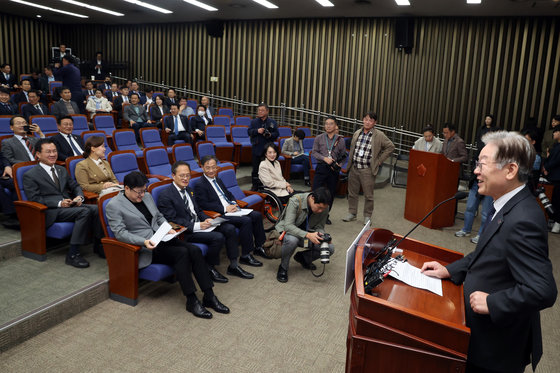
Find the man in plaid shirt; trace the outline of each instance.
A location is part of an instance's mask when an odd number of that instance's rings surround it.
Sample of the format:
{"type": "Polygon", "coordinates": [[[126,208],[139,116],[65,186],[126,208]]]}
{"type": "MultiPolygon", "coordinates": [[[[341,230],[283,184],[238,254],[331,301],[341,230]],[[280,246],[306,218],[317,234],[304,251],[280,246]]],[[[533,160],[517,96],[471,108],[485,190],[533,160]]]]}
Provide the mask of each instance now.
{"type": "Polygon", "coordinates": [[[374,128],[377,120],[377,116],[374,112],[369,112],[364,115],[363,122],[363,128],[355,132],[352,138],[347,169],[348,171],[348,194],[349,212],[347,216],[341,220],[346,222],[356,220],[360,188],[362,188],[365,197],[364,212],[364,223],[370,220],[373,211],[374,203],[373,199],[375,180],[379,167],[384,161],[393,151],[395,147],[393,143],[380,131],[374,128]]]}

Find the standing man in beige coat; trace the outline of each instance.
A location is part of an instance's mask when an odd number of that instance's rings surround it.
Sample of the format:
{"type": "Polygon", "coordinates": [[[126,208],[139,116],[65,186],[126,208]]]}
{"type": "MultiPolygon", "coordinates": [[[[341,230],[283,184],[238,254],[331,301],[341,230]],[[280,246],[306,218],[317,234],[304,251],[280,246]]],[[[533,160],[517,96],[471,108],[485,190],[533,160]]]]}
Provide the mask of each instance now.
{"type": "Polygon", "coordinates": [[[347,222],[356,220],[358,208],[358,199],[361,186],[365,198],[364,209],[364,223],[369,221],[373,212],[374,204],[373,200],[375,180],[379,167],[384,161],[393,151],[395,147],[393,143],[387,138],[385,134],[374,128],[377,120],[377,116],[374,112],[369,112],[364,115],[363,122],[363,128],[355,132],[352,138],[347,169],[348,169],[348,194],[349,212],[347,216],[341,220],[347,222]]]}

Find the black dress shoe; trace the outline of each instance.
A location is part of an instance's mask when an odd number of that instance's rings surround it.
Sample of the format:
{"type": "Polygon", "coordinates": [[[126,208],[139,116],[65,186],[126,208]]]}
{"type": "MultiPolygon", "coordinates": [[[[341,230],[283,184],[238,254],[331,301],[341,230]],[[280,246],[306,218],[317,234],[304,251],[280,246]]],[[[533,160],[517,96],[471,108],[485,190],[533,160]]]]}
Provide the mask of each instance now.
{"type": "Polygon", "coordinates": [[[311,180],[307,179],[304,181],[304,185],[310,187],[311,185],[310,181],[311,180]]]}
{"type": "Polygon", "coordinates": [[[250,254],[249,254],[245,257],[240,257],[239,261],[242,263],[252,266],[257,267],[263,266],[263,263],[254,258],[254,256],[250,254]]]}
{"type": "Polygon", "coordinates": [[[106,257],[105,255],[103,246],[100,244],[94,244],[94,248],[93,249],[94,253],[95,253],[101,258],[105,259],[106,257]]]}
{"type": "Polygon", "coordinates": [[[279,265],[278,271],[277,274],[277,280],[280,282],[284,283],[288,282],[288,272],[281,266],[283,265],[279,265]]]}
{"type": "Polygon", "coordinates": [[[208,307],[214,309],[216,312],[226,314],[230,313],[230,309],[219,301],[215,295],[210,299],[206,299],[206,296],[203,300],[203,305],[204,307],[208,307]]]}
{"type": "Polygon", "coordinates": [[[228,275],[232,275],[245,279],[253,279],[254,277],[254,275],[242,269],[241,267],[237,266],[236,268],[232,268],[228,266],[227,273],[228,275]]]}
{"type": "Polygon", "coordinates": [[[327,225],[331,225],[332,223],[329,217],[328,217],[326,221],[326,223],[327,225]]]}
{"type": "Polygon", "coordinates": [[[67,255],[65,262],[68,265],[75,266],[73,267],[80,268],[85,268],[89,267],[89,262],[78,253],[77,254],[71,255],[67,255]]]}
{"type": "Polygon", "coordinates": [[[18,220],[14,218],[10,218],[2,222],[2,224],[5,228],[10,229],[16,230],[20,230],[20,225],[18,220]]]}
{"type": "Polygon", "coordinates": [[[305,269],[312,270],[316,270],[316,266],[312,263],[307,263],[304,258],[302,252],[300,251],[294,255],[294,260],[299,263],[300,263],[303,268],[305,269]]]}
{"type": "Polygon", "coordinates": [[[191,313],[195,316],[200,318],[211,319],[212,317],[212,313],[207,310],[200,302],[197,298],[196,301],[191,303],[187,302],[186,306],[186,310],[191,313]]]}
{"type": "Polygon", "coordinates": [[[216,270],[214,266],[209,266],[209,270],[211,277],[214,282],[223,283],[227,283],[228,281],[228,279],[219,272],[216,270]]]}
{"type": "Polygon", "coordinates": [[[272,259],[272,258],[268,256],[263,248],[264,247],[256,247],[253,251],[253,255],[257,255],[262,257],[266,259],[272,259]]]}

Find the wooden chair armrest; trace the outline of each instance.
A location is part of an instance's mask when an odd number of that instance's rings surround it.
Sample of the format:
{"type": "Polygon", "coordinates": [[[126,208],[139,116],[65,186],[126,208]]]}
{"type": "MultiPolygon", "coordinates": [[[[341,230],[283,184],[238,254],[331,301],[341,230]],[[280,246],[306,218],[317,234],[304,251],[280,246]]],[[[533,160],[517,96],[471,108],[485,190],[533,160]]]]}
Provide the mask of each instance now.
{"type": "Polygon", "coordinates": [[[169,177],[161,175],[150,174],[146,174],[147,177],[150,178],[156,178],[161,181],[170,179],[169,177]]]}
{"type": "Polygon", "coordinates": [[[116,248],[120,250],[124,250],[132,252],[136,252],[140,250],[141,248],[140,246],[126,243],[119,241],[118,240],[114,238],[105,237],[101,239],[101,241],[104,246],[116,248]]]}
{"type": "Polygon", "coordinates": [[[248,203],[244,201],[240,200],[236,200],[237,203],[239,207],[244,208],[248,206],[248,203]]]}
{"type": "Polygon", "coordinates": [[[280,155],[284,157],[286,159],[292,159],[292,156],[290,155],[284,154],[286,153],[281,153],[280,155]]]}
{"type": "Polygon", "coordinates": [[[266,194],[254,191],[245,191],[244,189],[243,193],[247,196],[251,195],[255,195],[255,194],[259,196],[264,199],[266,198],[266,194]]]}
{"type": "Polygon", "coordinates": [[[14,206],[19,206],[26,209],[32,210],[43,211],[47,210],[47,206],[44,205],[36,202],[28,201],[14,201],[14,206]]]}
{"type": "Polygon", "coordinates": [[[90,204],[97,204],[97,200],[99,196],[99,194],[92,192],[84,190],[83,189],[84,200],[85,198],[85,203],[90,204]]]}
{"type": "Polygon", "coordinates": [[[202,210],[204,211],[202,212],[211,218],[214,219],[220,216],[221,216],[221,214],[217,212],[213,211],[206,210],[202,210]]]}

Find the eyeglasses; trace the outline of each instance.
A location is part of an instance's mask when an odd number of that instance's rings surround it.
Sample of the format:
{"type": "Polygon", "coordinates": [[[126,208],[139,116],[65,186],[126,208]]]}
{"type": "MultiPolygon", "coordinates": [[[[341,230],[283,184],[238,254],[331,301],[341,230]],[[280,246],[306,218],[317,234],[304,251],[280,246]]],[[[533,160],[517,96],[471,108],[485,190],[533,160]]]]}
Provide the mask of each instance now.
{"type": "Polygon", "coordinates": [[[482,166],[485,166],[489,164],[496,163],[495,161],[490,161],[485,163],[478,161],[476,161],[475,164],[475,168],[479,168],[482,169],[482,166]]]}
{"type": "Polygon", "coordinates": [[[133,191],[138,195],[139,195],[139,196],[144,194],[148,191],[145,189],[144,189],[140,191],[134,189],[130,189],[133,191]]]}
{"type": "Polygon", "coordinates": [[[206,170],[215,170],[219,168],[216,166],[203,166],[203,169],[206,170]]]}
{"type": "Polygon", "coordinates": [[[176,175],[178,178],[183,179],[188,179],[192,176],[189,174],[182,174],[180,175],[176,175]]]}

